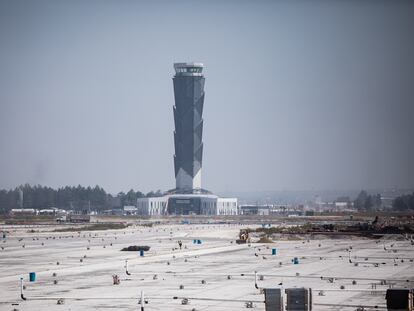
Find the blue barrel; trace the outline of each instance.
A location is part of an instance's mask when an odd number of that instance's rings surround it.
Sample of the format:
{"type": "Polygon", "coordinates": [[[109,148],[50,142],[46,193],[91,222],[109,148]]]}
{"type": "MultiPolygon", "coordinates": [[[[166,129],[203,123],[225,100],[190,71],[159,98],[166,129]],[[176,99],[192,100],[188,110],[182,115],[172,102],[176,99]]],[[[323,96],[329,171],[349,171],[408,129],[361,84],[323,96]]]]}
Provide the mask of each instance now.
{"type": "Polygon", "coordinates": [[[299,259],[296,257],[294,257],[293,262],[295,264],[299,264],[299,259]]]}
{"type": "Polygon", "coordinates": [[[193,242],[193,244],[197,244],[197,240],[194,239],[193,242]]]}
{"type": "Polygon", "coordinates": [[[272,253],[273,257],[275,254],[276,256],[277,250],[276,248],[272,248],[272,253]]]}
{"type": "Polygon", "coordinates": [[[143,257],[144,255],[144,250],[140,250],[140,256],[143,257]]]}
{"type": "Polygon", "coordinates": [[[36,280],[36,273],[34,272],[30,272],[29,274],[29,278],[30,282],[35,282],[36,280]]]}
{"type": "Polygon", "coordinates": [[[197,244],[202,244],[202,241],[201,240],[197,240],[197,244]]]}

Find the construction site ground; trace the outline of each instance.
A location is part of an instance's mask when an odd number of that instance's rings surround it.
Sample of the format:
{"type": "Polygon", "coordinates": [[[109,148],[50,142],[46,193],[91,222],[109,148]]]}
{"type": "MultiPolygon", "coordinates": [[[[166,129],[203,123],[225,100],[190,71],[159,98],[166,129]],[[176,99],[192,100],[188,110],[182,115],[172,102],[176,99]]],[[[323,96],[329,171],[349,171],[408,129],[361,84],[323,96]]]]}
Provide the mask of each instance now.
{"type": "Polygon", "coordinates": [[[356,310],[358,306],[364,306],[366,310],[385,309],[385,291],[391,287],[414,287],[414,247],[410,241],[400,236],[387,236],[376,240],[350,237],[327,239],[317,237],[292,240],[281,240],[264,244],[257,243],[235,244],[241,229],[259,227],[261,224],[230,224],[167,224],[148,227],[133,225],[125,229],[96,231],[54,232],[55,226],[21,226],[1,225],[0,230],[8,233],[0,242],[0,310],[140,310],[139,300],[142,290],[147,303],[144,310],[199,310],[224,311],[245,309],[251,301],[254,310],[265,310],[263,288],[282,288],[303,287],[312,288],[314,310],[356,310]],[[119,250],[132,245],[151,246],[150,250],[141,257],[139,252],[125,252],[119,250]],[[29,282],[29,272],[36,272],[36,281],[29,282]],[[20,278],[25,286],[23,291],[24,301],[20,295],[20,278]],[[113,285],[113,275],[118,275],[121,284],[113,285]],[[182,250],[177,247],[179,239],[183,242],[182,250]],[[293,257],[298,257],[299,264],[293,264],[293,257]],[[257,289],[255,285],[255,270],[257,274],[257,289]],[[276,255],[272,255],[272,248],[276,248],[276,255]],[[124,268],[128,259],[128,269],[124,268]],[[200,239],[201,244],[193,243],[200,239]]]}

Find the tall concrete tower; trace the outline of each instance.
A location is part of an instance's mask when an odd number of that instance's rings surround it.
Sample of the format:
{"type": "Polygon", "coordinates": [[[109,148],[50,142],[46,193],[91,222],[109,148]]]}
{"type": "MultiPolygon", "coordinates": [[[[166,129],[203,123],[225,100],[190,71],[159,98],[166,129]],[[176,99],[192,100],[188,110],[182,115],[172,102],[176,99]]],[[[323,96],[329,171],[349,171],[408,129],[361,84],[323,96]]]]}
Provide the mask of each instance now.
{"type": "Polygon", "coordinates": [[[175,73],[173,80],[175,100],[175,105],[173,109],[175,125],[174,138],[175,149],[174,162],[176,182],[176,190],[179,192],[193,192],[201,189],[201,176],[203,145],[202,139],[203,123],[202,117],[204,98],[204,87],[205,79],[202,72],[203,68],[203,64],[199,63],[174,63],[175,73]]]}

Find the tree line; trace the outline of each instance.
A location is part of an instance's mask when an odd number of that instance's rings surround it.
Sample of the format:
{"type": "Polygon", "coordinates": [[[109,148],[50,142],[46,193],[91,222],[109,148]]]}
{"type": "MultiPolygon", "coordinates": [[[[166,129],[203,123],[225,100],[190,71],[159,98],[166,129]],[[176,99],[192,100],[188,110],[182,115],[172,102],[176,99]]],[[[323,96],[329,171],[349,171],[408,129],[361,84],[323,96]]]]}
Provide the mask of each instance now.
{"type": "Polygon", "coordinates": [[[354,208],[355,208],[360,211],[369,211],[379,209],[382,207],[381,195],[379,194],[373,195],[369,195],[366,191],[362,190],[354,201],[354,208]]]}
{"type": "Polygon", "coordinates": [[[46,186],[25,184],[10,190],[0,189],[0,213],[6,213],[14,208],[27,208],[42,209],[54,207],[69,210],[102,210],[122,207],[126,205],[136,205],[137,198],[162,196],[162,192],[159,190],[155,192],[153,191],[146,194],[132,189],[125,193],[120,191],[116,196],[106,192],[102,187],[97,185],[94,187],[84,187],[80,185],[75,187],[68,186],[55,189],[46,186]]]}
{"type": "MultiPolygon", "coordinates": [[[[381,194],[370,195],[365,191],[361,191],[353,202],[356,209],[362,211],[367,211],[376,210],[382,208],[381,194]]],[[[403,195],[395,198],[392,203],[392,210],[399,211],[414,211],[414,192],[411,194],[403,195]]]]}
{"type": "Polygon", "coordinates": [[[397,197],[393,202],[393,209],[399,211],[410,211],[408,210],[414,211],[414,191],[412,194],[404,195],[397,197]]]}

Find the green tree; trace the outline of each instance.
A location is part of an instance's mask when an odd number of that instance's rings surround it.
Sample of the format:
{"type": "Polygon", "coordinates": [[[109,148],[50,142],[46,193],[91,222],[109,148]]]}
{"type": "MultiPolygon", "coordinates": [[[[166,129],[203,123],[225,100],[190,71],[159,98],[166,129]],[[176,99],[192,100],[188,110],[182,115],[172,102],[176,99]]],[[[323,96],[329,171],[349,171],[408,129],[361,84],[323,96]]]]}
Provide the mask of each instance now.
{"type": "Polygon", "coordinates": [[[358,195],[354,202],[354,207],[358,210],[362,210],[366,208],[366,204],[365,202],[367,201],[368,195],[366,191],[362,190],[358,195]]]}
{"type": "Polygon", "coordinates": [[[403,211],[414,210],[414,191],[412,194],[404,195],[398,197],[394,199],[393,204],[393,209],[397,210],[398,211],[403,211]]]}

